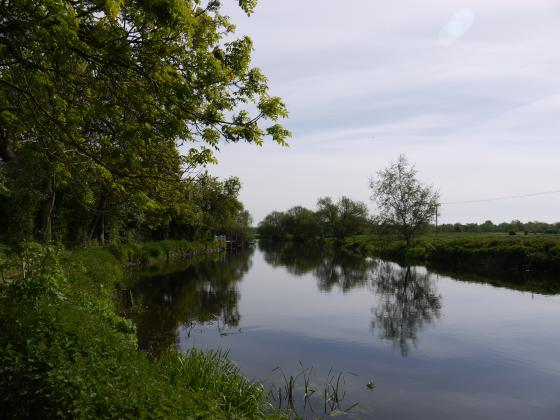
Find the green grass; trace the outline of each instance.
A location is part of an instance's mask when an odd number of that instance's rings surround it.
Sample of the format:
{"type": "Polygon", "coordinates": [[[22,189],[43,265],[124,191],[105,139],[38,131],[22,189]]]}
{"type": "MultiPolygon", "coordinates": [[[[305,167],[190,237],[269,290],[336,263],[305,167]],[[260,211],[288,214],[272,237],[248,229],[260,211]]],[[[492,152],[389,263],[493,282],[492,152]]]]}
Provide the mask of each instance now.
{"type": "Polygon", "coordinates": [[[165,240],[156,242],[148,242],[141,244],[127,244],[115,245],[108,247],[111,252],[120,262],[135,265],[147,266],[155,263],[177,261],[192,257],[198,255],[222,251],[225,249],[225,244],[219,241],[207,242],[192,242],[180,240],[165,240]]]}
{"type": "MultiPolygon", "coordinates": [[[[221,353],[203,353],[193,350],[185,354],[169,351],[155,361],[137,350],[134,325],[116,314],[111,294],[116,282],[122,281],[121,257],[114,250],[96,248],[65,253],[59,263],[52,248],[31,247],[24,262],[33,274],[10,279],[0,289],[0,410],[6,418],[204,418],[222,419],[278,417],[270,408],[263,387],[244,378],[237,367],[221,353]]],[[[144,251],[151,253],[156,247],[149,245],[126,251],[127,259],[144,251]]],[[[203,249],[202,245],[177,244],[183,252],[203,249]]],[[[162,245],[163,250],[175,252],[170,243],[162,245]]]]}
{"type": "Polygon", "coordinates": [[[560,240],[557,235],[517,235],[473,233],[447,233],[436,236],[432,234],[420,236],[414,239],[410,247],[406,246],[405,242],[394,237],[364,235],[346,238],[342,246],[348,250],[369,255],[423,262],[451,267],[488,271],[497,270],[512,270],[523,271],[527,270],[554,273],[560,272],[560,240]]]}

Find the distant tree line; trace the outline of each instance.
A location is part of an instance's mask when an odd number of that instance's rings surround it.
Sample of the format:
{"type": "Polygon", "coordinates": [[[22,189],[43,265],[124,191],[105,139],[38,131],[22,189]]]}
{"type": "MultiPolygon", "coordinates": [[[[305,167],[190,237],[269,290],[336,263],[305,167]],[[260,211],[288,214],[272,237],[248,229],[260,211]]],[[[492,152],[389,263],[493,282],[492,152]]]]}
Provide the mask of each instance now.
{"type": "Polygon", "coordinates": [[[293,207],[285,212],[275,211],[266,216],[259,224],[257,230],[260,238],[276,240],[288,240],[301,241],[318,238],[331,237],[338,238],[365,233],[369,230],[371,223],[365,203],[351,200],[347,197],[342,197],[336,202],[329,197],[323,197],[318,200],[317,207],[315,211],[299,206],[293,207]]]}
{"type": "MultiPolygon", "coordinates": [[[[372,201],[376,204],[377,214],[370,216],[366,204],[343,196],[336,203],[329,197],[319,198],[315,211],[300,206],[296,206],[284,212],[275,211],[266,216],[257,229],[259,236],[265,239],[303,241],[311,239],[328,237],[340,239],[350,236],[368,233],[399,236],[410,246],[413,238],[419,234],[435,231],[434,220],[437,216],[440,205],[439,192],[433,186],[425,184],[417,178],[417,171],[404,155],[400,155],[396,161],[391,163],[369,180],[372,201]]],[[[465,232],[506,233],[512,234],[523,233],[534,233],[555,234],[560,233],[560,223],[551,224],[537,221],[523,223],[517,220],[497,225],[488,220],[482,224],[470,223],[443,224],[437,227],[438,232],[465,232]]]]}
{"type": "MultiPolygon", "coordinates": [[[[295,206],[286,211],[274,211],[267,215],[258,225],[257,232],[261,239],[269,239],[279,241],[293,241],[298,242],[322,238],[333,238],[340,239],[350,236],[364,234],[402,236],[402,228],[396,224],[387,223],[379,217],[370,215],[364,202],[356,201],[343,197],[335,203],[330,196],[318,199],[316,210],[311,210],[301,206],[295,206]]],[[[439,233],[465,233],[546,234],[560,234],[560,223],[549,223],[534,221],[524,223],[518,220],[496,224],[489,220],[481,224],[473,223],[442,224],[437,227],[439,233]]],[[[435,232],[435,225],[426,223],[419,227],[418,233],[435,232]]]]}
{"type": "Polygon", "coordinates": [[[526,233],[556,234],[560,233],[560,222],[556,223],[549,223],[534,221],[524,223],[518,220],[514,220],[497,224],[493,223],[490,219],[480,224],[474,223],[469,223],[463,224],[459,223],[451,224],[444,224],[437,227],[440,232],[481,232],[490,233],[494,232],[499,233],[526,233]]]}
{"type": "Polygon", "coordinates": [[[424,184],[416,178],[417,170],[408,161],[406,156],[402,155],[396,160],[370,180],[371,198],[376,204],[378,212],[374,217],[370,218],[366,204],[359,201],[354,201],[344,196],[335,203],[330,197],[320,198],[317,203],[317,210],[313,211],[299,206],[294,207],[285,212],[272,212],[260,224],[258,228],[259,237],[273,239],[288,239],[298,241],[319,237],[333,237],[337,239],[369,232],[400,234],[409,246],[413,236],[424,231],[436,213],[439,203],[439,193],[432,187],[424,184]]]}

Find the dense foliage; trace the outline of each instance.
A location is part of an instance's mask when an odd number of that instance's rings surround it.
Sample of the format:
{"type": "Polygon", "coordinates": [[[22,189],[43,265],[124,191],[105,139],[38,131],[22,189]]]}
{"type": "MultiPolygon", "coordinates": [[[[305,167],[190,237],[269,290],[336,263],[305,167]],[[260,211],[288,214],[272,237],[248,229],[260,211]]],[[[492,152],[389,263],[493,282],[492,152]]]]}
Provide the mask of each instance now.
{"type": "MultiPolygon", "coordinates": [[[[220,196],[235,197],[236,181],[226,180],[221,184],[208,176],[196,177],[197,168],[215,161],[213,152],[224,141],[261,144],[266,136],[283,145],[290,133],[276,122],[288,114],[281,100],[268,94],[267,80],[258,69],[250,67],[252,43],[248,37],[233,38],[234,27],[228,18],[220,13],[220,2],[212,0],[157,1],[117,0],[100,1],[36,0],[8,0],[0,3],[0,230],[0,241],[45,240],[57,239],[69,243],[114,240],[132,232],[143,237],[176,236],[191,238],[210,235],[225,228],[232,218],[246,219],[244,214],[214,207],[220,196]]],[[[256,0],[240,0],[239,5],[250,15],[256,4],[256,0]]]]}
{"type": "MultiPolygon", "coordinates": [[[[17,276],[0,285],[0,410],[6,418],[200,418],[264,418],[266,405],[262,386],[249,382],[239,374],[238,369],[221,354],[192,351],[185,355],[169,352],[152,361],[136,350],[134,329],[132,323],[116,315],[110,297],[117,281],[123,279],[119,261],[107,248],[80,252],[70,256],[74,266],[58,263],[55,248],[27,245],[18,264],[17,276]]],[[[200,246],[169,242],[164,250],[189,249],[195,251],[200,246]]],[[[136,259],[144,251],[128,249],[125,254],[136,259]]]]}
{"type": "MultiPolygon", "coordinates": [[[[223,181],[204,173],[189,182],[182,182],[175,187],[173,201],[166,203],[153,201],[149,207],[143,207],[137,202],[119,194],[113,195],[104,202],[104,208],[99,211],[88,207],[73,195],[72,187],[59,189],[56,202],[52,209],[49,226],[51,239],[72,246],[87,244],[94,242],[109,243],[167,239],[210,240],[217,234],[242,239],[250,234],[251,217],[238,198],[241,185],[237,178],[230,178],[223,181]]],[[[41,231],[41,203],[32,198],[34,189],[13,190],[0,200],[0,241],[14,245],[24,240],[39,239],[44,238],[41,231]]]]}
{"type": "Polygon", "coordinates": [[[260,222],[257,230],[260,238],[278,240],[289,240],[300,241],[326,237],[343,238],[347,236],[364,233],[369,225],[367,206],[363,203],[344,197],[335,202],[329,197],[319,198],[317,205],[317,210],[313,211],[300,206],[293,207],[285,212],[274,211],[268,215],[260,222]]]}

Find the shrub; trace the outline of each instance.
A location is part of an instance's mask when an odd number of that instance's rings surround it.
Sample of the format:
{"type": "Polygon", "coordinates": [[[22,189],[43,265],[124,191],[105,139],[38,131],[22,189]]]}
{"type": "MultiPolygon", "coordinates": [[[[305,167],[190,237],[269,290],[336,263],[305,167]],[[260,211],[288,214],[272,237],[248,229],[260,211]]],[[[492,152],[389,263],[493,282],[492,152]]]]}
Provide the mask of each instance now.
{"type": "Polygon", "coordinates": [[[109,293],[97,293],[96,282],[108,286],[122,275],[122,271],[111,271],[119,266],[116,257],[105,249],[97,248],[86,250],[64,255],[63,262],[73,265],[65,271],[71,280],[67,280],[55,254],[33,245],[28,248],[26,267],[34,272],[0,285],[0,411],[5,418],[208,418],[219,419],[242,418],[263,418],[265,406],[262,387],[245,379],[225,355],[192,351],[185,355],[170,352],[158,361],[152,361],[136,350],[134,329],[131,323],[114,312],[109,293]],[[102,276],[107,269],[109,277],[102,276]]]}

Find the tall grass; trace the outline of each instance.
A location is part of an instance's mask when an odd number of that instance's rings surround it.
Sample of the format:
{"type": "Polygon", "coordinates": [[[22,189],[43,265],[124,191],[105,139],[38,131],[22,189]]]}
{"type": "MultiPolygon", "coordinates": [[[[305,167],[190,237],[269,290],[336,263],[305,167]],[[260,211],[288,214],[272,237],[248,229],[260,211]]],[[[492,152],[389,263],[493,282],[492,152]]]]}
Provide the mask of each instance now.
{"type": "Polygon", "coordinates": [[[158,361],[158,365],[168,376],[170,383],[177,387],[193,391],[203,390],[209,399],[217,400],[221,409],[228,410],[233,406],[244,412],[251,413],[259,417],[264,417],[264,387],[260,384],[251,382],[242,375],[238,366],[230,361],[228,352],[214,351],[200,351],[193,348],[183,355],[179,355],[175,352],[168,352],[163,354],[158,361]]]}
{"type": "Polygon", "coordinates": [[[226,354],[191,351],[184,355],[170,352],[158,360],[151,360],[136,349],[134,329],[130,322],[116,315],[108,291],[122,275],[117,258],[105,249],[82,250],[75,254],[76,259],[66,253],[61,264],[39,248],[23,262],[30,274],[13,276],[0,286],[0,399],[0,411],[4,418],[162,418],[260,419],[265,416],[268,407],[262,386],[250,382],[242,376],[236,366],[227,359],[226,354]]]}
{"type": "Polygon", "coordinates": [[[313,384],[313,368],[305,368],[300,361],[300,370],[295,374],[286,374],[281,368],[275,368],[272,372],[279,372],[281,379],[277,384],[273,384],[269,391],[270,398],[279,410],[285,410],[298,418],[314,418],[335,416],[345,414],[351,414],[359,403],[351,403],[346,401],[346,381],[344,372],[337,373],[330,369],[323,383],[319,385],[313,384]]]}

